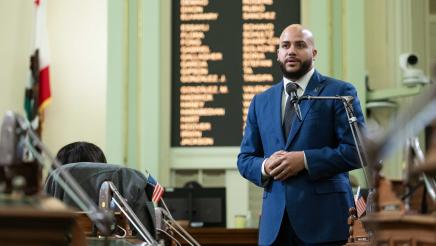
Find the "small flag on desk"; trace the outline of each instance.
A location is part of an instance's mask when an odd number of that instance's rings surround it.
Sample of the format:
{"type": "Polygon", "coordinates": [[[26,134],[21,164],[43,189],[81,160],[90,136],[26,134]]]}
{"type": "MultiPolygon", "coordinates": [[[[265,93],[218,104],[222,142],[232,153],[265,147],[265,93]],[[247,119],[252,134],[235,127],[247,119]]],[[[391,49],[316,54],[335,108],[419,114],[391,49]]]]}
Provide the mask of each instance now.
{"type": "Polygon", "coordinates": [[[360,191],[360,185],[357,190],[357,192],[355,196],[355,204],[357,212],[358,218],[359,218],[365,213],[366,209],[366,203],[360,191]]]}
{"type": "Polygon", "coordinates": [[[156,204],[159,202],[162,197],[164,193],[164,188],[158,183],[156,183],[156,184],[153,191],[152,198],[152,202],[156,204]]]}

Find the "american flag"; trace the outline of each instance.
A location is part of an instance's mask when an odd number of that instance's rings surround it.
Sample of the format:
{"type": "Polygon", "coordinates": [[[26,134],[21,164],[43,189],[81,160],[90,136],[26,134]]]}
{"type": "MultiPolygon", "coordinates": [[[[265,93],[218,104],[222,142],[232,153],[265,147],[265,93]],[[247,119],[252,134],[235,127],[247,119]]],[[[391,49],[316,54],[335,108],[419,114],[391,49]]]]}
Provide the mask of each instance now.
{"type": "Polygon", "coordinates": [[[164,188],[158,183],[156,183],[156,184],[153,191],[152,198],[152,202],[156,204],[159,202],[164,193],[164,188]]]}
{"type": "Polygon", "coordinates": [[[365,213],[366,209],[366,203],[360,191],[360,187],[358,187],[357,192],[355,196],[355,204],[357,212],[358,218],[359,218],[365,213]]]}

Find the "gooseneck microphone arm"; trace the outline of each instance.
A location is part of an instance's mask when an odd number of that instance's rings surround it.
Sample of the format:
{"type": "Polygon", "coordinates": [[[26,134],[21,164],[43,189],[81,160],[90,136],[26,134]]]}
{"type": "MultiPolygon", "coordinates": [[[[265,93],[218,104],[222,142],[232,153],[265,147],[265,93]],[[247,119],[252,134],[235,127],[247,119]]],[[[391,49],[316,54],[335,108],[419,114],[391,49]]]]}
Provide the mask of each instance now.
{"type": "Polygon", "coordinates": [[[295,104],[299,104],[303,100],[340,100],[343,104],[347,115],[348,121],[352,134],[354,142],[358,156],[360,165],[363,171],[366,183],[369,188],[373,188],[373,185],[368,178],[367,171],[366,173],[365,167],[367,163],[368,158],[367,157],[367,152],[363,143],[362,139],[363,139],[357,122],[357,118],[354,113],[352,102],[354,98],[351,96],[303,96],[298,98],[297,97],[295,104]]]}
{"type": "Polygon", "coordinates": [[[160,203],[164,206],[162,207],[156,207],[155,209],[156,213],[160,214],[161,219],[162,221],[161,222],[165,223],[168,228],[172,231],[178,234],[185,242],[191,246],[200,246],[200,245],[197,240],[196,240],[174,219],[169,210],[163,198],[162,198],[160,203]]]}
{"type": "Polygon", "coordinates": [[[110,181],[105,181],[108,185],[113,194],[112,200],[115,204],[126,217],[138,232],[147,244],[148,245],[157,246],[158,244],[156,240],[154,239],[150,233],[142,223],[131,208],[126,202],[124,197],[122,197],[115,185],[110,181]]]}
{"type": "Polygon", "coordinates": [[[94,222],[97,227],[102,233],[104,235],[110,235],[112,223],[112,215],[99,209],[70,174],[61,168],[62,164],[56,159],[42,142],[33,130],[31,129],[30,122],[21,115],[8,111],[5,116],[16,122],[19,129],[22,131],[19,137],[26,137],[25,144],[40,163],[42,166],[46,160],[45,157],[59,170],[59,176],[55,175],[55,179],[60,181],[59,183],[65,191],[77,204],[82,210],[86,212],[91,221],[94,222]],[[36,150],[40,149],[42,153],[36,150]]]}

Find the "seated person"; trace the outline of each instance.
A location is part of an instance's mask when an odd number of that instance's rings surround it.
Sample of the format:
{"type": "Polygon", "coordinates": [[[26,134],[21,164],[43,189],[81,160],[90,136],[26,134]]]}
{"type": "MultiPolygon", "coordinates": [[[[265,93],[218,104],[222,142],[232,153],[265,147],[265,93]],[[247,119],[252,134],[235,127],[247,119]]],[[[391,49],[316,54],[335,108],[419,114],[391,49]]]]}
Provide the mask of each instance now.
{"type": "Polygon", "coordinates": [[[79,142],[74,142],[66,145],[59,150],[56,156],[56,160],[57,158],[61,164],[75,163],[80,162],[90,162],[103,163],[107,163],[106,157],[103,152],[99,147],[94,144],[87,142],[81,141],[77,141],[79,142]]]}
{"type": "MultiPolygon", "coordinates": [[[[104,181],[112,181],[133,211],[150,233],[154,235],[155,222],[154,207],[151,198],[152,191],[157,182],[152,176],[147,173],[145,175],[136,170],[119,165],[106,164],[106,159],[104,154],[100,148],[92,143],[84,142],[74,142],[61,148],[57,154],[56,157],[63,166],[59,168],[70,173],[95,204],[98,204],[99,194],[100,187],[104,181]]],[[[80,209],[76,203],[64,190],[60,184],[56,181],[56,177],[62,176],[59,170],[54,170],[49,175],[45,183],[44,189],[47,194],[56,198],[73,207],[80,209]]]]}
{"type": "Polygon", "coordinates": [[[139,171],[119,165],[99,163],[81,162],[66,164],[59,168],[51,172],[44,186],[44,191],[49,195],[61,200],[66,204],[76,208],[80,209],[76,203],[57,181],[56,177],[62,176],[60,173],[61,169],[68,172],[78,183],[96,205],[98,204],[100,187],[104,181],[112,181],[133,211],[153,237],[155,232],[155,225],[154,206],[150,199],[150,195],[146,193],[147,186],[150,186],[150,180],[154,180],[151,176],[147,177],[139,171]]]}

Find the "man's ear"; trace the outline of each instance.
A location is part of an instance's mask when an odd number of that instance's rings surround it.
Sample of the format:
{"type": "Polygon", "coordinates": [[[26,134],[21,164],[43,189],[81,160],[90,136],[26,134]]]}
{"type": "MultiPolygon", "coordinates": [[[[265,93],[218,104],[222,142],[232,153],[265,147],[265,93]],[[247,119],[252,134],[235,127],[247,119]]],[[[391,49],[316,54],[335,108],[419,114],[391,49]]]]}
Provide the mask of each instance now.
{"type": "Polygon", "coordinates": [[[313,58],[314,61],[317,55],[317,49],[314,48],[312,52],[313,58]]]}

